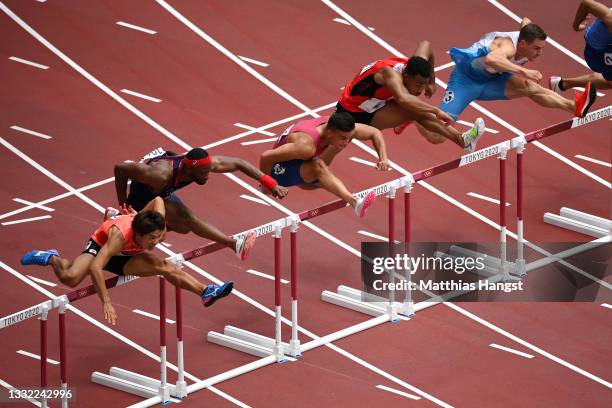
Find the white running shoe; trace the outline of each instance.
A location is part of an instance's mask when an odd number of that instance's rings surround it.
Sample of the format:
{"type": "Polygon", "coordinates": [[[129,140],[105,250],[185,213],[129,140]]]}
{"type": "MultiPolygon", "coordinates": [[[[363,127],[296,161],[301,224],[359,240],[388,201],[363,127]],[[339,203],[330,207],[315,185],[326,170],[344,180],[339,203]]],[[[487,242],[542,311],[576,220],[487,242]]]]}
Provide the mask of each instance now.
{"type": "Polygon", "coordinates": [[[108,219],[116,217],[120,215],[120,211],[117,209],[113,207],[107,207],[105,210],[104,217],[104,221],[108,220],[108,219]]]}
{"type": "Polygon", "coordinates": [[[558,94],[560,94],[563,92],[559,86],[562,78],[558,76],[550,76],[548,80],[549,89],[553,91],[558,94]]]}
{"type": "Polygon", "coordinates": [[[462,134],[462,138],[464,142],[466,152],[471,153],[475,151],[478,140],[480,139],[485,132],[485,121],[481,118],[477,118],[475,122],[473,127],[468,131],[462,134]]]}
{"type": "Polygon", "coordinates": [[[243,237],[238,239],[236,245],[236,251],[237,255],[241,260],[245,260],[248,256],[249,251],[253,246],[255,242],[257,235],[255,231],[251,230],[243,237]]]}
{"type": "Polygon", "coordinates": [[[361,218],[365,217],[368,208],[372,205],[376,198],[376,193],[372,190],[366,195],[362,198],[358,200],[356,205],[354,209],[356,214],[361,218]]]}

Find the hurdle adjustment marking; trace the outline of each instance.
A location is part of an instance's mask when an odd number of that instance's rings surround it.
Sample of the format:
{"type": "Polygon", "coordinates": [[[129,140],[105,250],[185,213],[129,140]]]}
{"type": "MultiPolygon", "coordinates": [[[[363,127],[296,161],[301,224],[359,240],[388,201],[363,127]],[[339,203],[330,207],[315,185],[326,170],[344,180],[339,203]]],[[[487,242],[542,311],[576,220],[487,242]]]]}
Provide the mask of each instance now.
{"type": "Polygon", "coordinates": [[[383,385],[377,385],[376,388],[393,393],[399,395],[409,398],[413,400],[419,400],[422,398],[408,393],[397,390],[383,385]]]}
{"type": "Polygon", "coordinates": [[[494,343],[493,343],[489,345],[490,347],[505,351],[511,353],[530,359],[535,357],[533,355],[515,350],[514,349],[498,345],[494,343]]]}
{"type": "MultiPolygon", "coordinates": [[[[252,269],[249,269],[245,271],[250,274],[265,278],[266,279],[273,280],[274,282],[275,278],[275,277],[271,275],[260,272],[252,269]]],[[[281,283],[286,284],[290,283],[288,282],[290,281],[281,278],[281,283]]]]}
{"type": "Polygon", "coordinates": [[[44,65],[27,60],[13,56],[12,56],[7,59],[17,62],[31,66],[41,69],[45,70],[49,69],[49,66],[44,65]]]}
{"type": "MultiPolygon", "coordinates": [[[[472,192],[468,192],[467,195],[472,197],[480,199],[486,201],[494,203],[498,205],[500,204],[500,201],[498,200],[487,196],[472,192]]],[[[509,202],[504,205],[509,206],[510,206],[509,202]]]]}
{"type": "Polygon", "coordinates": [[[122,89],[121,92],[137,97],[147,100],[157,103],[163,102],[161,101],[163,100],[156,98],[146,95],[133,91],[126,89],[122,89]]]}
{"type": "MultiPolygon", "coordinates": [[[[16,353],[21,355],[29,357],[35,359],[39,360],[41,359],[40,355],[39,355],[22,350],[17,350],[16,353]]],[[[59,365],[59,362],[55,360],[47,358],[47,362],[54,365],[59,365]]]]}
{"type": "Polygon", "coordinates": [[[587,161],[604,166],[611,168],[612,168],[612,164],[599,160],[595,159],[582,155],[575,155],[574,157],[587,161]]]}
{"type": "Polygon", "coordinates": [[[47,281],[30,275],[25,275],[29,278],[34,281],[42,284],[48,286],[52,287],[56,287],[57,285],[57,284],[50,282],[47,281]]]}
{"type": "Polygon", "coordinates": [[[31,222],[44,219],[52,218],[51,215],[43,215],[45,216],[34,217],[25,219],[21,219],[12,221],[9,221],[1,223],[1,225],[5,226],[17,224],[22,223],[31,222]]]}
{"type": "Polygon", "coordinates": [[[269,204],[265,201],[255,197],[250,196],[250,195],[243,194],[239,196],[241,198],[264,205],[269,206],[269,204]]]}
{"type": "Polygon", "coordinates": [[[158,33],[156,31],[145,28],[135,25],[127,23],[122,21],[119,21],[115,23],[120,26],[143,32],[149,34],[153,35],[158,33]]]}
{"type": "Polygon", "coordinates": [[[234,126],[244,129],[252,131],[255,133],[260,133],[269,136],[275,136],[275,133],[270,132],[265,130],[256,128],[252,126],[247,125],[237,122],[239,123],[234,123],[234,126]]]}
{"type": "Polygon", "coordinates": [[[253,59],[238,55],[238,58],[242,59],[243,61],[256,65],[264,67],[268,67],[269,65],[269,64],[253,59]]]}
{"type": "Polygon", "coordinates": [[[52,137],[48,135],[21,127],[16,125],[14,125],[9,128],[11,129],[38,137],[45,139],[51,139],[52,137]]]}
{"type": "Polygon", "coordinates": [[[612,309],[612,305],[605,303],[604,303],[600,306],[607,308],[612,309]]]}

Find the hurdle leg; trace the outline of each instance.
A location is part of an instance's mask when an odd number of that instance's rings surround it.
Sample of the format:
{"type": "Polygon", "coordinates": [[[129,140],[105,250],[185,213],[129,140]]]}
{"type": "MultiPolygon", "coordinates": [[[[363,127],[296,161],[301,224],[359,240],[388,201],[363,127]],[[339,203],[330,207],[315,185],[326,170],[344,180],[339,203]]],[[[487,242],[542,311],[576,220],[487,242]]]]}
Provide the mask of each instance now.
{"type": "Polygon", "coordinates": [[[167,382],[167,358],[166,335],[166,282],[165,277],[159,276],[160,292],[159,298],[160,300],[160,367],[161,374],[160,379],[159,395],[163,403],[169,402],[170,394],[167,382]]]}
{"type": "MultiPolygon", "coordinates": [[[[411,194],[414,183],[414,181],[411,176],[404,184],[404,233],[405,249],[410,250],[411,234],[411,194]]],[[[412,288],[411,290],[412,281],[411,264],[410,267],[405,269],[405,279],[407,283],[403,305],[403,314],[410,317],[415,315],[415,309],[412,297],[412,288]]]]}
{"type": "MultiPolygon", "coordinates": [[[[388,252],[391,259],[394,255],[395,237],[395,210],[396,186],[390,186],[388,197],[388,252]]],[[[390,286],[389,295],[389,301],[387,307],[387,311],[390,321],[397,321],[397,315],[398,311],[395,302],[395,268],[391,268],[389,271],[389,282],[390,286]]]]}
{"type": "Polygon", "coordinates": [[[290,342],[290,353],[292,357],[301,357],[300,342],[298,332],[298,300],[297,287],[298,283],[297,270],[297,233],[298,225],[296,221],[294,220],[291,225],[290,233],[291,255],[291,285],[292,307],[291,312],[292,318],[292,336],[290,342]]]}
{"type": "Polygon", "coordinates": [[[68,398],[67,393],[68,389],[67,378],[67,361],[66,334],[66,320],[65,322],[66,315],[65,315],[67,304],[67,299],[61,299],[59,305],[59,324],[60,346],[60,361],[61,383],[61,387],[64,392],[62,399],[62,408],[68,408],[68,398]]]}
{"type": "Polygon", "coordinates": [[[524,256],[523,214],[523,155],[525,148],[525,142],[520,142],[516,150],[517,156],[517,219],[517,255],[515,264],[516,266],[516,274],[521,277],[526,276],[526,266],[524,256]]]}
{"type": "Polygon", "coordinates": [[[175,389],[175,396],[182,399],[187,396],[186,382],[184,378],[184,364],[183,341],[183,327],[182,304],[182,291],[177,285],[175,288],[176,316],[177,344],[177,357],[178,377],[175,389]]]}
{"type": "Polygon", "coordinates": [[[274,260],[275,282],[275,344],[273,348],[273,354],[276,356],[277,362],[281,362],[285,361],[284,352],[282,341],[282,329],[281,298],[281,226],[276,226],[273,234],[274,242],[274,260]]]}
{"type": "Polygon", "coordinates": [[[506,214],[506,173],[507,149],[505,146],[501,148],[499,157],[500,179],[500,224],[500,272],[502,276],[502,281],[507,281],[510,279],[507,261],[507,257],[506,250],[507,252],[506,241],[507,237],[506,214]]]}
{"type": "MultiPolygon", "coordinates": [[[[42,308],[43,309],[40,318],[40,376],[41,388],[45,389],[47,386],[47,322],[49,309],[47,305],[43,305],[42,308]]],[[[41,399],[41,408],[47,408],[47,400],[44,395],[41,399]]]]}

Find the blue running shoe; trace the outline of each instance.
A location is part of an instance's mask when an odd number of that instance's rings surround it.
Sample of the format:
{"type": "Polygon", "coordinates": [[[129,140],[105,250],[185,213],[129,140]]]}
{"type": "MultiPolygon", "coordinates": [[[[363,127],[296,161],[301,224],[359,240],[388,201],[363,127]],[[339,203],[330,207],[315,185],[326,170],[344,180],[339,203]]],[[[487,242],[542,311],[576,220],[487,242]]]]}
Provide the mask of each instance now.
{"type": "Polygon", "coordinates": [[[34,264],[44,266],[50,265],[49,264],[51,257],[55,256],[59,256],[59,251],[52,249],[50,250],[32,250],[28,252],[22,257],[21,262],[22,265],[32,265],[34,264]]]}
{"type": "Polygon", "coordinates": [[[201,295],[202,301],[205,307],[211,306],[219,299],[228,296],[231,292],[233,288],[233,281],[229,281],[221,285],[208,285],[205,289],[203,294],[201,295]]]}

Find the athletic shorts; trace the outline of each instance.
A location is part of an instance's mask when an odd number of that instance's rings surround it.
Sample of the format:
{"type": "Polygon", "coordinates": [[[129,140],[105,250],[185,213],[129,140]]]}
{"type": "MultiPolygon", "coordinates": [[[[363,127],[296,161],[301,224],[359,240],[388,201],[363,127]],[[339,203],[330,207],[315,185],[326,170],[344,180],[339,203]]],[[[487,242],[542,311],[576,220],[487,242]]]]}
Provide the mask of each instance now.
{"type": "Polygon", "coordinates": [[[610,52],[610,46],[605,50],[599,50],[592,47],[587,43],[585,45],[584,54],[585,60],[590,68],[594,71],[602,74],[605,79],[612,82],[612,52],[610,52]]]}
{"type": "Polygon", "coordinates": [[[446,91],[442,100],[439,105],[440,109],[447,113],[456,121],[460,115],[471,102],[475,100],[502,100],[507,99],[505,92],[506,84],[511,75],[510,73],[502,73],[491,77],[490,79],[482,81],[477,81],[464,72],[461,68],[456,67],[452,73],[446,91]]]}
{"type": "MultiPolygon", "coordinates": [[[[128,255],[120,255],[111,257],[108,263],[102,268],[105,270],[114,273],[118,275],[124,275],[124,271],[123,271],[125,264],[133,257],[128,255]]],[[[101,246],[97,242],[92,239],[89,239],[82,253],[94,255],[94,258],[100,252],[101,246]]]]}
{"type": "MultiPolygon", "coordinates": [[[[127,199],[127,203],[135,210],[139,212],[151,201],[159,195],[151,192],[147,192],[135,191],[131,190],[129,194],[127,199]]],[[[164,198],[164,201],[172,201],[182,205],[181,199],[175,194],[172,194],[164,198]]]]}
{"type": "Polygon", "coordinates": [[[369,126],[374,116],[377,111],[371,112],[371,113],[363,111],[359,112],[353,112],[346,109],[339,103],[337,103],[336,108],[336,112],[346,112],[350,114],[353,118],[356,123],[360,123],[365,124],[369,126]]]}
{"type": "Polygon", "coordinates": [[[275,163],[272,167],[270,176],[276,180],[280,186],[288,187],[296,185],[311,184],[315,184],[319,181],[315,179],[313,182],[307,182],[301,177],[300,172],[301,165],[304,163],[304,160],[299,159],[295,159],[284,162],[275,163]]]}

